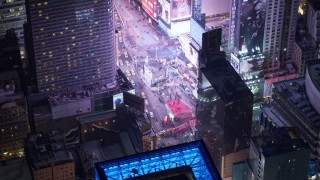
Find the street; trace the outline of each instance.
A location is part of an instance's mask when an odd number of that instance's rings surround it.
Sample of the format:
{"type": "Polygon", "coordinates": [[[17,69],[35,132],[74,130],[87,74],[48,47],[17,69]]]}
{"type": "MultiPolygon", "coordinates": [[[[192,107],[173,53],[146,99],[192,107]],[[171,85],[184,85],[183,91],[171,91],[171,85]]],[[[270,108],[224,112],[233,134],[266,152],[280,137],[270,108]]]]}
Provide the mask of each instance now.
{"type": "MultiPolygon", "coordinates": [[[[177,55],[180,45],[178,39],[171,39],[158,29],[148,22],[146,18],[131,4],[125,0],[115,1],[115,15],[117,35],[119,67],[126,75],[130,82],[134,85],[135,89],[136,95],[141,96],[146,98],[146,112],[150,117],[152,126],[155,134],[158,134],[158,146],[161,147],[183,143],[192,140],[190,128],[174,133],[161,134],[158,132],[168,131],[182,124],[173,120],[167,125],[163,125],[163,120],[168,116],[169,112],[166,106],[165,102],[171,100],[178,99],[190,107],[195,113],[195,99],[191,92],[192,86],[196,86],[195,83],[197,77],[186,66],[183,61],[178,59],[177,55]],[[153,73],[163,72],[166,74],[165,81],[157,84],[159,86],[153,86],[145,83],[145,76],[143,73],[143,69],[146,65],[153,73]]],[[[189,118],[184,121],[188,122],[189,118]]]]}

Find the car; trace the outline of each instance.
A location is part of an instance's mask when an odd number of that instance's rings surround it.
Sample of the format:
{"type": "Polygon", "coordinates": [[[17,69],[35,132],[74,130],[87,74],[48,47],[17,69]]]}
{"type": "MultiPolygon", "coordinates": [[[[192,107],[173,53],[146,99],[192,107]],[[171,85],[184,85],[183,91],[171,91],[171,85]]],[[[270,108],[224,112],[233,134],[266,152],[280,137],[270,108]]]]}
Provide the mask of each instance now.
{"type": "Polygon", "coordinates": [[[128,54],[125,50],[124,53],[125,58],[128,58],[128,54]]]}
{"type": "Polygon", "coordinates": [[[121,36],[119,36],[119,42],[123,42],[123,40],[121,36]]]}
{"type": "Polygon", "coordinates": [[[133,70],[131,70],[131,73],[133,76],[136,75],[135,71],[133,70]]]}
{"type": "Polygon", "coordinates": [[[128,77],[132,76],[131,75],[130,71],[128,69],[126,72],[128,77]]]}
{"type": "Polygon", "coordinates": [[[131,83],[134,87],[135,86],[135,82],[132,80],[131,79],[131,83]]]}
{"type": "Polygon", "coordinates": [[[159,38],[155,35],[153,36],[155,40],[159,41],[159,38]]]}
{"type": "Polygon", "coordinates": [[[154,116],[153,112],[149,112],[151,118],[155,117],[154,116]]]}
{"type": "Polygon", "coordinates": [[[145,99],[146,99],[146,96],[144,92],[141,92],[141,96],[145,99]]]}
{"type": "Polygon", "coordinates": [[[119,58],[119,63],[122,67],[124,65],[122,60],[120,59],[119,58]]]}
{"type": "Polygon", "coordinates": [[[126,65],[129,65],[129,61],[125,61],[126,65]]]}

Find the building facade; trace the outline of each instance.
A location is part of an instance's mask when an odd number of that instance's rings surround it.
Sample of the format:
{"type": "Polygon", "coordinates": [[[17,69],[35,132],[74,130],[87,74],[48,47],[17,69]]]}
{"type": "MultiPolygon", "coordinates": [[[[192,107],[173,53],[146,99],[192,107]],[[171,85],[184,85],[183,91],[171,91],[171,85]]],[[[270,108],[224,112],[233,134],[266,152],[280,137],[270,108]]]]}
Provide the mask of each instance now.
{"type": "Polygon", "coordinates": [[[2,138],[0,140],[1,145],[0,150],[0,160],[6,160],[24,156],[23,145],[23,139],[25,138],[29,131],[28,117],[26,109],[26,102],[22,93],[20,94],[10,95],[11,97],[10,99],[1,95],[0,96],[3,100],[9,100],[10,102],[5,103],[0,101],[1,108],[0,109],[0,125],[1,131],[0,133],[2,138]],[[15,97],[14,100],[12,97],[15,97]]]}
{"type": "Polygon", "coordinates": [[[115,82],[116,67],[115,62],[116,55],[115,40],[113,0],[85,1],[67,2],[60,0],[50,1],[28,0],[26,4],[27,8],[28,27],[32,37],[27,45],[32,47],[28,53],[28,57],[33,60],[34,72],[37,78],[38,92],[51,92],[79,90],[85,86],[102,85],[112,86],[115,82]]]}
{"type": "Polygon", "coordinates": [[[297,0],[272,0],[267,2],[266,9],[265,26],[264,30],[263,51],[266,55],[265,69],[267,72],[279,70],[279,69],[284,67],[288,62],[292,62],[296,29],[299,1],[297,0]]]}
{"type": "Polygon", "coordinates": [[[27,20],[26,16],[25,1],[23,0],[15,0],[13,1],[1,1],[0,4],[0,36],[5,34],[8,29],[14,29],[15,33],[17,34],[19,45],[20,50],[20,54],[22,58],[23,59],[25,55],[24,36],[23,25],[27,20]]]}
{"type": "Polygon", "coordinates": [[[319,47],[318,49],[315,41],[312,36],[308,35],[302,35],[300,40],[296,40],[294,43],[293,59],[293,63],[297,69],[297,73],[301,75],[301,76],[305,75],[306,66],[307,62],[313,60],[317,59],[318,55],[319,47]]]}
{"type": "Polygon", "coordinates": [[[261,136],[253,137],[250,146],[250,155],[251,165],[254,169],[254,179],[261,180],[267,180],[272,179],[276,180],[285,179],[296,180],[307,179],[308,175],[308,171],[309,159],[310,150],[308,144],[303,141],[297,134],[294,129],[279,128],[273,130],[270,134],[261,136]]]}
{"type": "Polygon", "coordinates": [[[220,168],[222,156],[249,147],[249,138],[251,135],[252,111],[253,105],[253,95],[238,74],[224,57],[204,56],[207,60],[208,63],[205,68],[201,68],[201,73],[199,77],[198,99],[197,106],[196,115],[198,122],[196,127],[198,131],[196,135],[197,139],[203,138],[207,145],[216,165],[220,168]]]}

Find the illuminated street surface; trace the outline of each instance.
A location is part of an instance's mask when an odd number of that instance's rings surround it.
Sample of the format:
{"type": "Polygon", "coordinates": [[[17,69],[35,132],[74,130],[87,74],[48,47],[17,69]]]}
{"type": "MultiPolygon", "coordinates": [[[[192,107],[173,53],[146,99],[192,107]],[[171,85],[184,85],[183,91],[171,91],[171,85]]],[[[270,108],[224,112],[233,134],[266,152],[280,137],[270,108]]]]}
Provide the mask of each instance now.
{"type": "Polygon", "coordinates": [[[174,145],[193,140],[192,132],[188,122],[190,118],[182,122],[174,121],[169,119],[164,123],[165,118],[168,117],[169,113],[165,105],[166,101],[177,99],[184,103],[191,108],[194,115],[196,102],[190,90],[192,89],[191,84],[196,84],[196,78],[195,74],[191,74],[184,63],[176,57],[177,52],[181,52],[178,40],[172,40],[165,34],[148,23],[147,18],[142,15],[135,7],[126,0],[119,0],[115,2],[115,11],[116,29],[118,32],[118,40],[119,62],[119,67],[127,76],[130,82],[133,82],[136,90],[136,95],[141,96],[141,92],[145,93],[146,99],[146,112],[150,118],[154,132],[158,138],[158,147],[174,145]],[[152,73],[165,73],[167,68],[166,81],[155,87],[151,87],[145,83],[143,72],[143,65],[147,65],[152,73]],[[181,128],[181,126],[186,126],[185,128],[181,128]],[[153,114],[150,116],[150,111],[153,114]],[[179,131],[177,129],[183,129],[179,131]]]}

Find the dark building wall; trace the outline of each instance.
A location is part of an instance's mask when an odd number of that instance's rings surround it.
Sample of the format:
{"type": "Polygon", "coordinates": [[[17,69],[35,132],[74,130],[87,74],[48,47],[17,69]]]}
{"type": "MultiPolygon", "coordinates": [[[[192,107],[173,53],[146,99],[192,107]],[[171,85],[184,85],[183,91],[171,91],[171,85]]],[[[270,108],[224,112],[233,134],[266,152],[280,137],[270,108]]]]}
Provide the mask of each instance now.
{"type": "Polygon", "coordinates": [[[41,92],[48,91],[70,90],[74,88],[80,88],[84,85],[89,85],[106,84],[115,82],[115,75],[116,71],[115,60],[115,43],[113,13],[113,0],[87,1],[79,1],[73,0],[71,1],[57,0],[45,2],[38,0],[28,0],[26,4],[27,8],[28,23],[29,23],[32,36],[34,50],[33,54],[36,66],[38,90],[41,92]]]}

